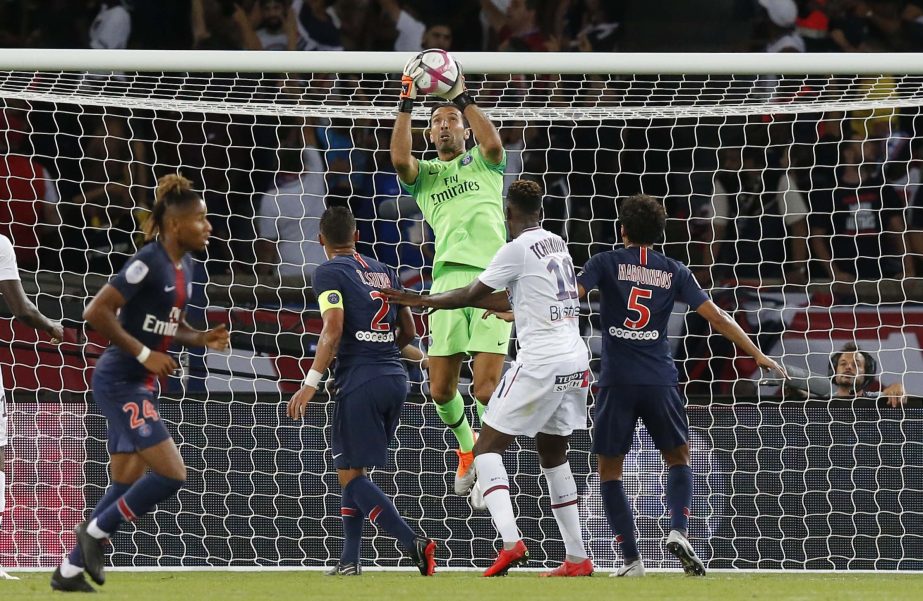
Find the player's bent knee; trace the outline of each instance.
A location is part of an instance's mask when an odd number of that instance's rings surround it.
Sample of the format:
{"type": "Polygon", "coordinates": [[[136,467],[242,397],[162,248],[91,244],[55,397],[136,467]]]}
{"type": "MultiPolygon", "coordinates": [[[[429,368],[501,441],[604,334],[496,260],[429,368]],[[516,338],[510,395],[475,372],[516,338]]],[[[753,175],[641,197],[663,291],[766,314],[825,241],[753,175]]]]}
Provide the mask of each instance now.
{"type": "Polygon", "coordinates": [[[474,395],[477,400],[483,404],[488,404],[496,388],[497,382],[491,382],[485,383],[476,384],[474,390],[474,395]]]}
{"type": "Polygon", "coordinates": [[[688,465],[689,463],[689,450],[688,445],[682,445],[668,451],[663,451],[661,452],[664,462],[670,467],[688,465]]]}
{"type": "Polygon", "coordinates": [[[624,456],[608,456],[598,455],[598,470],[601,482],[617,480],[621,480],[623,472],[623,464],[624,456]]]}
{"type": "Polygon", "coordinates": [[[444,404],[449,402],[454,399],[457,393],[458,383],[457,378],[451,378],[443,379],[439,377],[435,377],[431,374],[430,384],[429,382],[430,393],[434,401],[438,404],[444,404]]]}

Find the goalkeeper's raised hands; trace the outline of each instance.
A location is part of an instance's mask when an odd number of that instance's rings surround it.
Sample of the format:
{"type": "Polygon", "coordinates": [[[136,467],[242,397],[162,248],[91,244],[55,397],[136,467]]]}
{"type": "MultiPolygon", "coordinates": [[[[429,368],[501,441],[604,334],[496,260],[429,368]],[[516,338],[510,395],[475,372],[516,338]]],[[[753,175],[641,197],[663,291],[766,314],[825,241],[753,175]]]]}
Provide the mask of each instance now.
{"type": "Polygon", "coordinates": [[[464,74],[461,63],[456,60],[455,62],[458,72],[458,76],[454,85],[447,91],[443,93],[434,92],[434,95],[449,101],[453,101],[466,91],[464,74]]]}
{"type": "Polygon", "coordinates": [[[422,54],[420,53],[411,58],[405,65],[402,73],[400,97],[401,101],[409,100],[412,101],[416,99],[417,93],[415,79],[422,73],[421,62],[421,58],[422,54]]]}

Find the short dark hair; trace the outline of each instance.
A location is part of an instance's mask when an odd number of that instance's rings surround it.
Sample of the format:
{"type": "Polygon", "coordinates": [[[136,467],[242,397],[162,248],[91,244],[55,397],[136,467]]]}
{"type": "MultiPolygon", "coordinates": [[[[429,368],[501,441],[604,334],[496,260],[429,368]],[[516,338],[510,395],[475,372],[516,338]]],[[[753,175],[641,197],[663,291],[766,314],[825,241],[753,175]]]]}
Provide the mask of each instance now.
{"type": "Polygon", "coordinates": [[[321,235],[323,234],[328,243],[335,245],[348,245],[353,241],[356,228],[356,223],[354,215],[348,208],[340,206],[333,206],[326,209],[321,217],[319,226],[321,235]]]}
{"type": "Polygon", "coordinates": [[[620,207],[618,217],[628,239],[633,243],[644,245],[653,244],[661,239],[665,228],[666,214],[663,206],[656,198],[643,194],[637,194],[626,199],[620,207]]]}
{"type": "Polygon", "coordinates": [[[867,389],[876,378],[878,369],[876,360],[870,353],[860,348],[855,343],[851,342],[846,344],[838,351],[832,354],[830,358],[830,375],[835,375],[838,362],[844,353],[856,353],[863,356],[864,362],[864,366],[863,373],[864,379],[861,386],[856,389],[860,391],[867,389]]]}
{"type": "Polygon", "coordinates": [[[520,212],[528,214],[533,214],[537,213],[541,210],[543,197],[543,189],[538,183],[528,180],[519,179],[510,184],[507,194],[507,199],[508,203],[516,207],[520,212]]]}
{"type": "Polygon", "coordinates": [[[429,122],[432,123],[432,119],[434,114],[438,109],[443,108],[452,108],[456,110],[461,114],[465,128],[469,127],[468,121],[464,114],[464,111],[452,102],[440,102],[435,105],[431,108],[429,122]]]}
{"type": "Polygon", "coordinates": [[[444,27],[448,29],[452,34],[453,30],[451,23],[445,20],[434,19],[426,22],[425,25],[425,32],[430,30],[436,27],[444,27]]]}

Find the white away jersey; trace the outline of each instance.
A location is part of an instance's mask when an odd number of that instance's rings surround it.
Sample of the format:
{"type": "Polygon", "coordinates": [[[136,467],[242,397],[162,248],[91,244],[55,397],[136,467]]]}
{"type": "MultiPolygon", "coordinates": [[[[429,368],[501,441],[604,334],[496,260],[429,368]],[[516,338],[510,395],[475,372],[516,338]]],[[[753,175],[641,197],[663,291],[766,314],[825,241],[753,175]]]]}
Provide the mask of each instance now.
{"type": "MultiPolygon", "coordinates": [[[[14,249],[10,240],[5,236],[0,233],[0,281],[20,280],[14,249]]],[[[4,393],[2,377],[2,373],[0,373],[0,399],[4,398],[4,393]]],[[[3,408],[0,404],[0,420],[3,420],[3,408]]],[[[0,432],[0,438],[4,434],[0,432]]]]}
{"type": "Polygon", "coordinates": [[[533,228],[522,232],[519,237],[504,245],[497,253],[485,271],[477,277],[482,283],[496,290],[506,288],[514,311],[517,336],[520,348],[518,361],[524,364],[544,364],[555,363],[577,357],[587,358],[588,351],[579,331],[579,297],[573,263],[562,238],[541,228],[533,228]]]}
{"type": "Polygon", "coordinates": [[[20,280],[14,249],[10,239],[0,233],[0,281],[20,280]]]}

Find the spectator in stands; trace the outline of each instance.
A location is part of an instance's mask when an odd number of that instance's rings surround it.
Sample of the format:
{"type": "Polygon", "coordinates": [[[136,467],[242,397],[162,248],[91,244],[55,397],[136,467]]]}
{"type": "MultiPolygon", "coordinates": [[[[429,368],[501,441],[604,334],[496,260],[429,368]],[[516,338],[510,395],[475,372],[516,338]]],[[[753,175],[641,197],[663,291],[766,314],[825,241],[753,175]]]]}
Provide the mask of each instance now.
{"type": "Polygon", "coordinates": [[[759,5],[764,9],[762,19],[758,20],[756,27],[758,33],[757,40],[761,38],[765,40],[765,45],[762,50],[769,53],[786,52],[805,52],[806,48],[804,41],[795,29],[795,25],[798,13],[798,9],[794,0],[758,0],[759,5]]]}
{"type": "Polygon", "coordinates": [[[290,4],[284,0],[261,0],[253,4],[249,13],[239,5],[235,5],[233,16],[239,29],[244,49],[253,50],[289,51],[304,48],[304,41],[300,39],[297,24],[297,18],[290,4]]]}
{"type": "Polygon", "coordinates": [[[826,11],[828,0],[807,0],[800,3],[798,19],[796,21],[796,32],[805,42],[806,52],[826,52],[831,50],[831,43],[829,36],[830,19],[826,11]]]}
{"type": "Polygon", "coordinates": [[[421,45],[423,49],[435,48],[445,50],[452,50],[453,38],[453,31],[451,25],[447,23],[439,21],[431,21],[427,26],[424,32],[421,45]]]}
{"type": "Polygon", "coordinates": [[[131,30],[131,16],[128,3],[124,1],[110,1],[104,2],[98,2],[100,9],[89,30],[89,47],[96,49],[123,49],[127,48],[131,30]]]}
{"type": "Polygon", "coordinates": [[[191,0],[191,17],[193,41],[193,49],[214,50],[220,50],[231,49],[238,50],[243,48],[239,26],[235,20],[234,16],[236,8],[233,3],[223,3],[219,0],[191,0]]]}
{"type": "Polygon", "coordinates": [[[510,0],[505,13],[499,9],[493,0],[481,0],[482,13],[487,20],[489,26],[498,43],[498,51],[548,51],[548,39],[539,27],[539,0],[510,0]]]}
{"type": "Polygon", "coordinates": [[[884,277],[913,277],[914,269],[910,255],[905,255],[903,204],[893,187],[884,185],[883,171],[874,142],[848,140],[842,143],[838,166],[834,169],[833,187],[815,189],[811,194],[810,241],[813,252],[820,259],[830,278],[835,282],[851,283],[857,280],[879,280],[884,277]]]}
{"type": "Polygon", "coordinates": [[[325,0],[293,0],[293,9],[298,19],[298,27],[300,35],[305,41],[305,50],[335,51],[344,49],[341,33],[341,20],[333,7],[328,7],[325,0]]]}
{"type": "Polygon", "coordinates": [[[57,205],[59,200],[57,186],[47,169],[28,155],[26,124],[12,110],[0,111],[0,232],[11,240],[15,249],[17,262],[21,268],[32,270],[38,267],[41,249],[47,244],[61,221],[57,205]]]}
{"type": "Polygon", "coordinates": [[[833,43],[831,50],[846,52],[862,52],[881,51],[895,45],[900,46],[898,35],[901,25],[900,16],[894,2],[888,1],[858,0],[842,0],[831,4],[830,38],[833,43]]]}
{"type": "Polygon", "coordinates": [[[577,50],[585,52],[612,52],[617,51],[625,9],[625,3],[608,2],[601,0],[586,0],[583,4],[577,3],[571,3],[569,14],[566,20],[570,31],[565,31],[565,35],[568,39],[564,46],[571,50],[577,50]]]}
{"type": "Polygon", "coordinates": [[[806,242],[808,231],[807,218],[808,210],[805,198],[788,172],[788,157],[767,160],[765,149],[749,147],[744,149],[726,148],[719,152],[719,168],[714,178],[712,242],[703,259],[704,269],[695,275],[703,282],[709,282],[717,276],[737,279],[776,280],[783,278],[786,283],[805,283],[808,252],[806,242]]]}
{"type": "Polygon", "coordinates": [[[905,42],[905,49],[911,51],[920,51],[923,47],[923,0],[908,0],[907,4],[904,6],[900,16],[905,42]]]}
{"type": "Polygon", "coordinates": [[[303,129],[304,148],[284,148],[279,151],[280,164],[273,188],[264,194],[259,201],[256,219],[258,238],[257,245],[258,273],[276,272],[281,278],[295,278],[308,282],[315,268],[326,260],[323,248],[318,240],[320,218],[325,209],[326,189],[323,158],[319,149],[314,128],[306,125],[303,129]]]}
{"type": "Polygon", "coordinates": [[[150,178],[148,163],[149,150],[140,131],[131,128],[126,118],[114,115],[93,116],[94,123],[86,122],[91,135],[85,136],[80,163],[81,183],[80,193],[68,204],[70,211],[63,216],[65,221],[62,227],[66,269],[79,272],[84,269],[107,276],[117,272],[136,250],[135,238],[139,224],[136,220],[136,211],[150,206],[148,195],[150,178]]]}
{"type": "Polygon", "coordinates": [[[375,0],[395,29],[397,34],[391,49],[400,52],[415,52],[428,47],[420,45],[427,29],[411,8],[403,5],[397,0],[375,0]]]}

